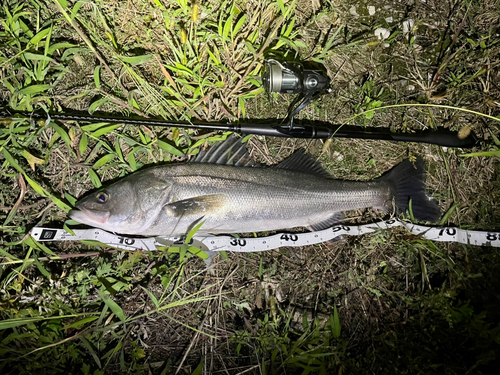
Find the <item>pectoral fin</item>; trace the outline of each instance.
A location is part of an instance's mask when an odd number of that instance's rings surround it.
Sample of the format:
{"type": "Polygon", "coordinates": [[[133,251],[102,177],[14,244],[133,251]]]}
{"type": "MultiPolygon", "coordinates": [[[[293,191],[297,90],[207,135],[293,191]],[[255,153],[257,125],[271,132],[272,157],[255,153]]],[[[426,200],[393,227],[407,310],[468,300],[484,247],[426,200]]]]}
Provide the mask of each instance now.
{"type": "Polygon", "coordinates": [[[202,215],[204,216],[220,209],[226,204],[226,197],[221,194],[212,194],[208,195],[200,196],[178,201],[165,205],[164,208],[170,215],[178,217],[184,217],[188,215],[202,215]]]}

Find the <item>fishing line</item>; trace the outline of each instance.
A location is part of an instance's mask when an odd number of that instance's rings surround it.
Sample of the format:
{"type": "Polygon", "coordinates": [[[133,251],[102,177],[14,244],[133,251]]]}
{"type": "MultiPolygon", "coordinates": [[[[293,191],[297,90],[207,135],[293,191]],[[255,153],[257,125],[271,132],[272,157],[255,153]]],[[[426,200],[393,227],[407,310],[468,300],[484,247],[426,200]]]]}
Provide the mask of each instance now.
{"type": "MultiPolygon", "coordinates": [[[[500,247],[500,232],[480,231],[467,230],[454,227],[432,227],[413,224],[394,219],[363,225],[338,225],[320,231],[301,233],[280,233],[266,237],[250,238],[237,238],[229,236],[197,235],[188,244],[204,251],[258,252],[276,249],[283,247],[295,247],[312,245],[335,239],[340,236],[358,236],[382,230],[401,226],[420,238],[440,242],[452,242],[470,245],[500,247]]],[[[100,229],[74,229],[75,236],[62,229],[35,227],[31,232],[32,237],[38,242],[55,241],[67,241],[94,240],[115,248],[133,251],[138,250],[155,251],[162,247],[180,246],[185,243],[185,237],[159,237],[139,238],[116,235],[100,229]]]]}

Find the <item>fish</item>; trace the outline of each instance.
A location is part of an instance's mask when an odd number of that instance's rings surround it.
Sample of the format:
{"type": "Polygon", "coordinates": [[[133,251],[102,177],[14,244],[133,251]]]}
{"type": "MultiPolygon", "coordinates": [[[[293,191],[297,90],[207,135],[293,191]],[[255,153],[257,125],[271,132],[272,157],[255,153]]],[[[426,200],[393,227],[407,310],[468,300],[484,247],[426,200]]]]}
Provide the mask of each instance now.
{"type": "Polygon", "coordinates": [[[174,163],[149,167],[126,176],[108,186],[87,194],[77,201],[74,209],[69,212],[69,217],[79,223],[121,234],[147,236],[183,236],[199,224],[198,234],[247,233],[281,230],[303,227],[312,231],[325,229],[341,222],[343,213],[350,210],[372,208],[395,214],[407,213],[411,204],[413,217],[417,220],[435,222],[440,216],[440,209],[437,201],[428,194],[425,187],[425,162],[420,158],[413,162],[405,160],[381,176],[370,181],[353,181],[334,179],[322,166],[303,150],[299,150],[276,166],[260,166],[251,158],[244,143],[235,136],[211,147],[207,152],[203,151],[191,162],[174,163]]]}

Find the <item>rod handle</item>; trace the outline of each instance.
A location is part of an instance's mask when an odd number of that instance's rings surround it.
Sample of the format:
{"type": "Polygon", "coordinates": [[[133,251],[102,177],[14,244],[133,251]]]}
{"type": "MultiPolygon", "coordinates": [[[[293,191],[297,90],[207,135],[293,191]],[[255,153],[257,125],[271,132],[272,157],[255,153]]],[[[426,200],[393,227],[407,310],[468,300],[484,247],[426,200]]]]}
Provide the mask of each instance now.
{"type": "Polygon", "coordinates": [[[419,133],[392,133],[392,138],[397,141],[428,143],[448,147],[471,148],[478,145],[479,141],[475,134],[472,131],[466,138],[460,138],[457,132],[443,131],[437,130],[439,131],[430,131],[419,133]]]}

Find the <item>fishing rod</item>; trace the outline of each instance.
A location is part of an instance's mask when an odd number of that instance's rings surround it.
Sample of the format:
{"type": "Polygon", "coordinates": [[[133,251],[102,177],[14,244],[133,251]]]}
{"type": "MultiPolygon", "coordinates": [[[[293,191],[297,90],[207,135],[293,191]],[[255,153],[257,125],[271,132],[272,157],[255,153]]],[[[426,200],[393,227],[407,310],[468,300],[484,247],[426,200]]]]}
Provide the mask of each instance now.
{"type": "Polygon", "coordinates": [[[318,139],[328,139],[333,137],[367,139],[383,140],[405,142],[414,142],[434,144],[449,147],[471,148],[479,144],[479,140],[472,131],[466,138],[460,138],[457,132],[443,130],[412,133],[398,133],[382,128],[364,127],[341,125],[318,126],[298,125],[291,126],[283,123],[255,123],[189,122],[182,122],[140,117],[125,117],[105,115],[91,115],[84,113],[74,112],[70,114],[18,111],[11,111],[3,109],[0,112],[0,118],[12,118],[17,115],[36,120],[44,120],[48,119],[64,121],[79,121],[91,123],[107,122],[107,123],[141,125],[150,126],[229,131],[244,134],[250,134],[279,137],[318,139]]]}
{"type": "Polygon", "coordinates": [[[384,128],[363,127],[343,125],[333,125],[321,123],[314,125],[293,125],[276,122],[261,123],[257,122],[241,123],[219,122],[182,122],[140,117],[125,117],[106,115],[90,115],[84,112],[60,113],[54,113],[19,111],[0,109],[0,118],[14,118],[20,116],[35,120],[42,120],[79,121],[91,123],[107,122],[105,123],[140,125],[162,127],[177,127],[182,128],[229,131],[238,133],[290,138],[329,139],[333,137],[383,140],[405,142],[414,142],[434,144],[447,147],[471,148],[478,145],[480,141],[472,131],[466,138],[460,138],[457,132],[443,130],[412,133],[396,133],[384,128]]]}
{"type": "Polygon", "coordinates": [[[331,93],[330,79],[323,69],[305,63],[281,61],[273,59],[267,59],[264,64],[262,83],[267,93],[298,94],[290,107],[287,117],[282,121],[271,120],[266,122],[254,120],[248,123],[214,122],[182,122],[140,117],[118,117],[107,114],[99,115],[90,115],[84,112],[56,113],[17,111],[0,108],[0,117],[9,118],[18,115],[37,120],[44,120],[48,119],[66,121],[72,120],[93,123],[104,122],[109,123],[169,127],[229,131],[238,133],[291,138],[328,139],[333,137],[383,140],[403,142],[415,142],[433,144],[449,147],[471,148],[477,146],[480,141],[472,131],[464,135],[447,130],[427,131],[411,133],[393,132],[386,128],[363,127],[347,125],[334,125],[322,122],[314,122],[314,124],[298,124],[294,122],[295,116],[315,99],[322,95],[331,93]]]}

